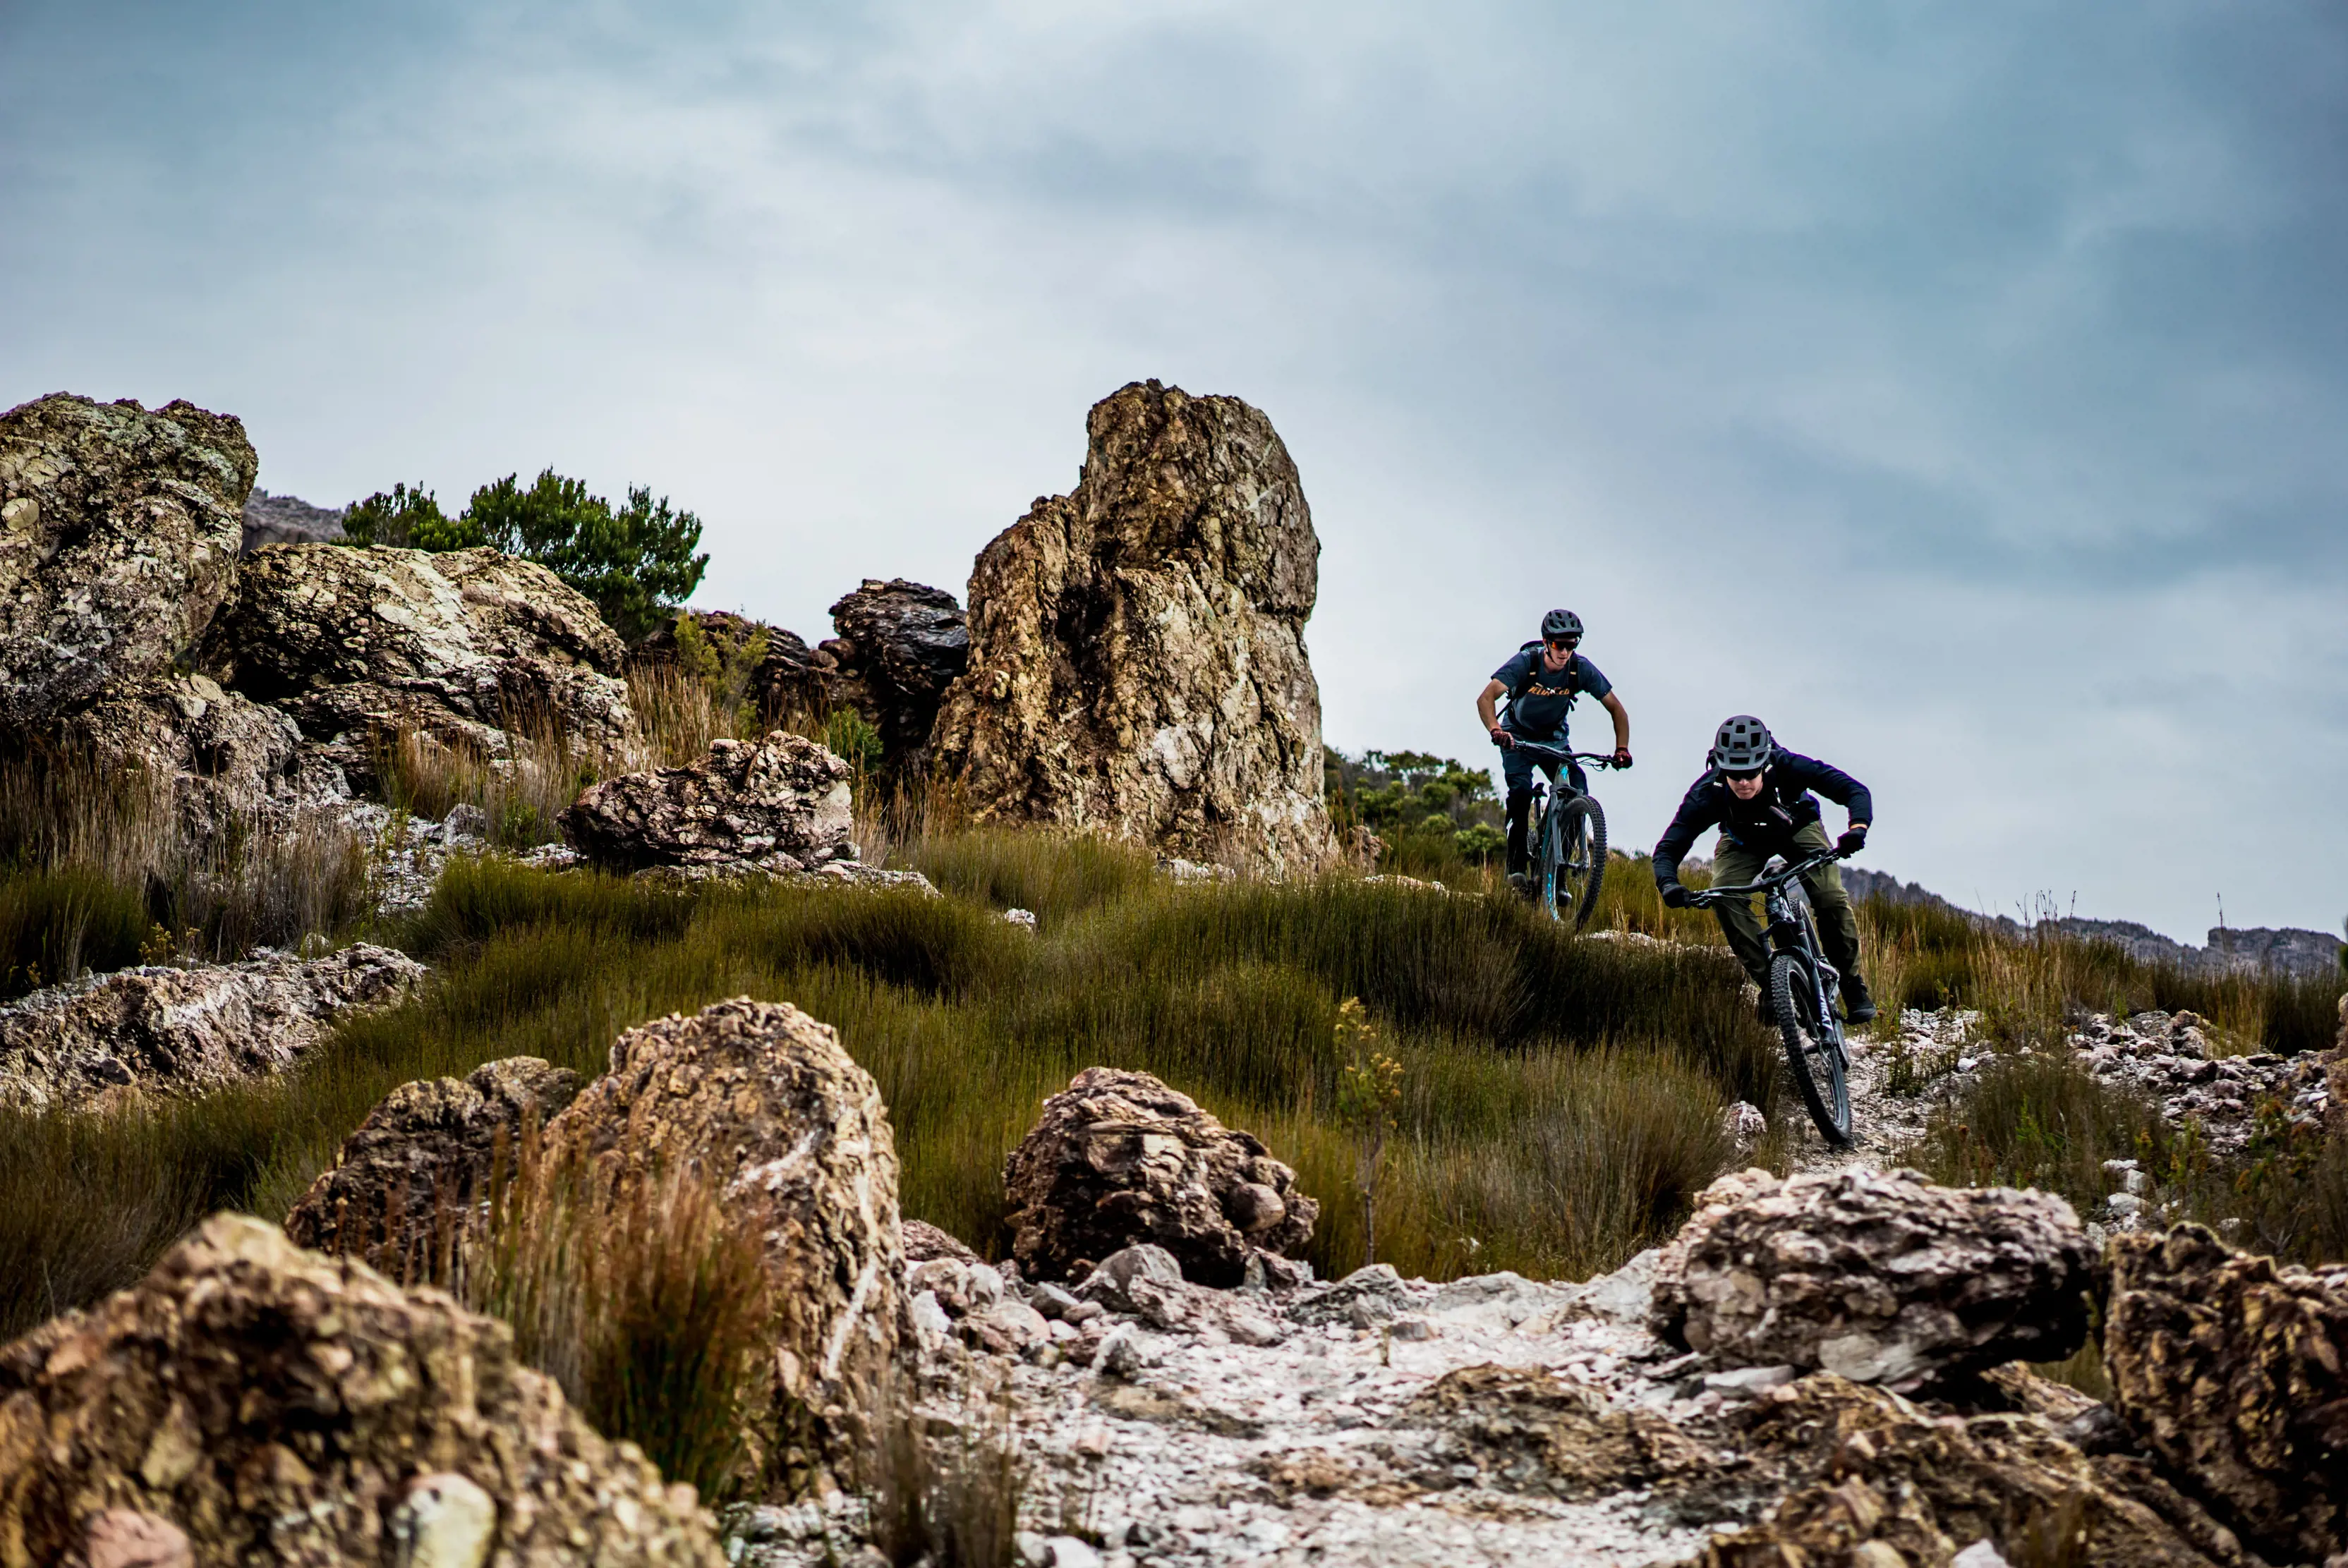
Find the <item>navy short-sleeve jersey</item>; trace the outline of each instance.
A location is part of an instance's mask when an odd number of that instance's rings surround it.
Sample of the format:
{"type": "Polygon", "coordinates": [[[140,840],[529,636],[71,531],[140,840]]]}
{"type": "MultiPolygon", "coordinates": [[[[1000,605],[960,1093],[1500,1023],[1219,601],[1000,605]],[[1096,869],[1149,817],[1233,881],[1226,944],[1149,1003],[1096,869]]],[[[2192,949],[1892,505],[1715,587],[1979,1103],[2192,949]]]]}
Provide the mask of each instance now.
{"type": "Polygon", "coordinates": [[[1602,700],[1612,690],[1611,682],[1590,660],[1577,653],[1563,670],[1551,672],[1542,665],[1543,649],[1538,646],[1521,650],[1492,673],[1509,693],[1509,704],[1501,723],[1510,733],[1539,741],[1554,741],[1566,735],[1570,708],[1579,693],[1602,700]]]}

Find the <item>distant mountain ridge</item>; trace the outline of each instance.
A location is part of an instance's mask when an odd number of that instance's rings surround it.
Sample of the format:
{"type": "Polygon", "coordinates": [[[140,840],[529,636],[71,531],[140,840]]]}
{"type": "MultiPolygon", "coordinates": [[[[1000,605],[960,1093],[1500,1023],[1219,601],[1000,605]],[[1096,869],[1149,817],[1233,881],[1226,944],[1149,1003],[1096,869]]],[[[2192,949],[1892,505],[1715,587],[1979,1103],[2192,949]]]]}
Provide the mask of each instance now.
{"type": "Polygon", "coordinates": [[[274,495],[256,487],[244,506],[241,552],[247,553],[263,545],[281,543],[327,542],[342,538],[346,508],[324,508],[289,495],[274,495]]]}
{"type": "MultiPolygon", "coordinates": [[[[2047,922],[2069,936],[2116,945],[2139,959],[2205,973],[2271,968],[2291,973],[2322,974],[2336,972],[2341,966],[2342,939],[2329,933],[2298,928],[2210,927],[2204,948],[2180,943],[2137,922],[2067,917],[2047,922]]],[[[2005,916],[1983,916],[1966,911],[1920,886],[1880,872],[1846,865],[1842,869],[1843,883],[1855,899],[1881,898],[1896,903],[1931,904],[1956,909],[2018,936],[2025,927],[2005,916]]]]}

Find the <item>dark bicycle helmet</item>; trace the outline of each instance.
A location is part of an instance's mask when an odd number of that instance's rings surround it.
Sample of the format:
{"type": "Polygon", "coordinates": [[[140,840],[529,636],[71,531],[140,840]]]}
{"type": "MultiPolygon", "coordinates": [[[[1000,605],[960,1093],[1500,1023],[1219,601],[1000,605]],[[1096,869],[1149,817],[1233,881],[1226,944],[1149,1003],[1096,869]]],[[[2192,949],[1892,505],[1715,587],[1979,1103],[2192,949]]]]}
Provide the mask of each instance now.
{"type": "Polygon", "coordinates": [[[1543,618],[1540,630],[1544,641],[1566,639],[1580,639],[1583,633],[1583,625],[1578,615],[1568,610],[1557,609],[1550,611],[1543,618]]]}
{"type": "Polygon", "coordinates": [[[1725,721],[1718,729],[1711,756],[1713,765],[1724,771],[1746,772],[1766,766],[1774,750],[1774,741],[1764,722],[1751,715],[1735,715],[1725,721]]]}

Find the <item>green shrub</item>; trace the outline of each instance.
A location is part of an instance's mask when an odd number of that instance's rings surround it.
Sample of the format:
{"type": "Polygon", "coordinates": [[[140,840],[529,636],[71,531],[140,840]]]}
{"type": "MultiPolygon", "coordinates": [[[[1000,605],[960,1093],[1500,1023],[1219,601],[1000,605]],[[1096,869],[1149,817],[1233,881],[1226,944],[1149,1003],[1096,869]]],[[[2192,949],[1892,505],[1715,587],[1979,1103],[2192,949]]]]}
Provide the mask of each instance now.
{"type": "Polygon", "coordinates": [[[397,482],[389,492],[378,492],[352,506],[345,515],[343,542],[355,546],[382,545],[440,551],[477,547],[488,542],[479,525],[467,516],[451,521],[443,515],[433,494],[419,485],[413,488],[397,482]]]}
{"type": "Polygon", "coordinates": [[[674,616],[675,607],[691,595],[705,570],[708,556],[695,553],[702,526],[694,513],[674,511],[665,497],[654,500],[647,487],[629,487],[626,504],[615,509],[607,499],[591,495],[582,482],[557,475],[549,467],[524,489],[514,474],[479,487],[472,497],[464,518],[494,547],[541,563],[595,603],[604,620],[630,642],[641,641],[674,616]]]}

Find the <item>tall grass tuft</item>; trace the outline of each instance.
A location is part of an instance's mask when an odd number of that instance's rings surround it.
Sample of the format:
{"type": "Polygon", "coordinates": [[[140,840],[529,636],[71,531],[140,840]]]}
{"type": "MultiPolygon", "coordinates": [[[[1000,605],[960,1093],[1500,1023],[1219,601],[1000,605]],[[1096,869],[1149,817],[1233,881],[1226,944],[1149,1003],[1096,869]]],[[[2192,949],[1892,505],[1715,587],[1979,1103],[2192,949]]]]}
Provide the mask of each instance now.
{"type": "Polygon", "coordinates": [[[74,979],[86,970],[107,971],[137,963],[150,926],[145,903],[139,894],[92,868],[70,866],[54,870],[34,870],[0,879],[0,1001],[74,979]]]}
{"type": "Polygon", "coordinates": [[[525,1137],[515,1173],[493,1197],[483,1242],[466,1257],[459,1287],[467,1303],[511,1325],[518,1356],[555,1378],[572,1402],[601,1433],[637,1443],[668,1480],[690,1482],[709,1501],[720,1504],[754,1483],[771,1446],[775,1418],[768,1330],[772,1315],[757,1212],[729,1212],[698,1178],[682,1171],[664,1172],[613,1190],[584,1164],[542,1155],[534,1137],[525,1137]]]}

